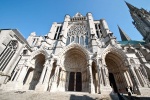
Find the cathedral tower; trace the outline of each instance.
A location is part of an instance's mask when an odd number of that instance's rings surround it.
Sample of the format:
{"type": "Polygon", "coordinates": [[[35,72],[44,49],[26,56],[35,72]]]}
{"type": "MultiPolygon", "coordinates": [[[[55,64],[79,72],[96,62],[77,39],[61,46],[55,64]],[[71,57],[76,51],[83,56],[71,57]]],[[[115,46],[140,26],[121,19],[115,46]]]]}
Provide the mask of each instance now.
{"type": "Polygon", "coordinates": [[[134,20],[133,23],[136,28],[141,34],[143,36],[143,40],[145,40],[148,44],[150,41],[150,13],[144,9],[143,8],[139,9],[130,4],[126,2],[126,3],[128,7],[133,20],[134,20]]]}

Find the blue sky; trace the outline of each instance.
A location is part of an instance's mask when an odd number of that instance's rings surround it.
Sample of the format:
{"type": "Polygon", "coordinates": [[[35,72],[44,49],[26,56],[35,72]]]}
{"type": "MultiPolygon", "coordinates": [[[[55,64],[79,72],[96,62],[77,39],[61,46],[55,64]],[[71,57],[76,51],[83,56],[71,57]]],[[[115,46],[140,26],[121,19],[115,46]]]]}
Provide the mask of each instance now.
{"type": "MultiPolygon", "coordinates": [[[[36,32],[37,35],[44,35],[48,33],[50,29],[53,22],[63,22],[65,14],[69,14],[70,16],[74,16],[79,11],[82,15],[86,15],[87,11],[92,13],[95,20],[98,20],[104,18],[107,22],[110,29],[114,34],[117,38],[117,40],[121,40],[117,26],[118,25],[134,40],[142,40],[142,36],[140,34],[134,27],[132,24],[132,20],[128,9],[124,1],[124,0],[0,0],[0,29],[4,29],[9,28],[13,29],[14,28],[19,30],[26,39],[29,36],[31,32],[36,32]]],[[[141,7],[150,11],[150,0],[126,0],[126,1],[139,8],[141,8],[141,7]]]]}

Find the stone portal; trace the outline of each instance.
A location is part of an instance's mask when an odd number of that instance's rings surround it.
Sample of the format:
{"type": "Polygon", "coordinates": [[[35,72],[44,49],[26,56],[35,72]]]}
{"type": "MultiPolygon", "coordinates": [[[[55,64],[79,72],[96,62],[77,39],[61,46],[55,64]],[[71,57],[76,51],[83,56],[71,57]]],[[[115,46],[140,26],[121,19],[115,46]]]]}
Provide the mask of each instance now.
{"type": "Polygon", "coordinates": [[[88,67],[87,58],[83,51],[78,49],[79,48],[73,48],[69,50],[68,50],[65,55],[64,60],[64,67],[62,67],[62,71],[63,70],[67,73],[66,77],[67,79],[66,78],[66,83],[65,90],[68,91],[75,91],[88,92],[89,90],[89,71],[88,67]]]}

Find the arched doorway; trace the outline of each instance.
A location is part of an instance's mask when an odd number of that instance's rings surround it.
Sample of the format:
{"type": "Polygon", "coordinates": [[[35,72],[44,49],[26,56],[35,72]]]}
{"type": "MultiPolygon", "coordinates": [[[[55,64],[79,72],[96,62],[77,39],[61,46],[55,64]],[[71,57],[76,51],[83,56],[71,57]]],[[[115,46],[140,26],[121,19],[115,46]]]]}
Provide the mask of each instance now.
{"type": "Polygon", "coordinates": [[[127,86],[127,81],[124,75],[126,71],[124,64],[125,62],[123,61],[123,57],[122,59],[119,55],[116,55],[118,54],[114,52],[110,52],[106,55],[105,59],[106,65],[108,69],[108,71],[110,86],[112,87],[113,91],[117,93],[118,92],[126,93],[126,88],[128,85],[127,86]]]}
{"type": "Polygon", "coordinates": [[[65,88],[67,88],[64,90],[71,91],[77,91],[88,92],[89,88],[89,76],[87,64],[89,62],[87,62],[88,60],[84,52],[76,48],[73,48],[69,50],[65,53],[64,60],[64,68],[63,66],[62,70],[65,70],[66,74],[65,73],[66,77],[66,84],[65,88]]]}
{"type": "Polygon", "coordinates": [[[45,60],[45,56],[42,54],[38,54],[40,55],[37,55],[33,58],[31,62],[35,67],[33,71],[28,71],[30,72],[26,74],[31,74],[26,76],[31,76],[26,79],[29,81],[30,81],[29,90],[35,90],[35,88],[38,83],[41,76],[42,71],[44,66],[45,60]]]}

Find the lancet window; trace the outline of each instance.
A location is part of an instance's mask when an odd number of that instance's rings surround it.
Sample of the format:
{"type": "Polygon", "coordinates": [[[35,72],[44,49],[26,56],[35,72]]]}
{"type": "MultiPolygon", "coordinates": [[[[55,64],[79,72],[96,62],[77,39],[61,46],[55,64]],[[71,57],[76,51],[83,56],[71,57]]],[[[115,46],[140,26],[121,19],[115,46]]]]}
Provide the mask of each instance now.
{"type": "Polygon", "coordinates": [[[18,47],[18,42],[15,40],[11,40],[13,41],[10,41],[4,50],[0,55],[0,71],[4,71],[7,65],[10,61],[11,59],[14,55],[18,47]]]}
{"type": "Polygon", "coordinates": [[[58,26],[56,30],[56,32],[54,38],[55,39],[59,39],[60,33],[61,35],[62,26],[58,26]]]}
{"type": "Polygon", "coordinates": [[[95,26],[97,37],[100,38],[102,33],[100,24],[99,23],[95,23],[95,26]]]}

